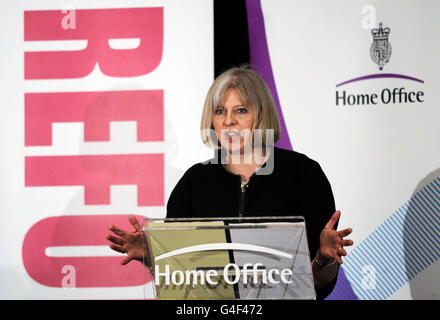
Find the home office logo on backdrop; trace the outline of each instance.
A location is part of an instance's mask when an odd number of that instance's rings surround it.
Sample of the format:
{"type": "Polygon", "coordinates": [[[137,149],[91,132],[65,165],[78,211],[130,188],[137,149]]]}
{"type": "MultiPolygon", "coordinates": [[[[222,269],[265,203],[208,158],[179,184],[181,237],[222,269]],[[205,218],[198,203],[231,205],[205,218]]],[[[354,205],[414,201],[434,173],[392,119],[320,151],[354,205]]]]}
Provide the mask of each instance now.
{"type": "Polygon", "coordinates": [[[392,50],[391,43],[387,40],[390,33],[390,28],[388,27],[383,28],[380,22],[379,28],[375,28],[371,31],[373,38],[373,42],[370,48],[370,55],[372,60],[379,66],[379,70],[383,70],[384,65],[389,62],[391,56],[392,50]]]}
{"type": "MultiPolygon", "coordinates": [[[[341,82],[336,85],[335,100],[336,106],[368,106],[396,104],[418,104],[424,102],[424,93],[420,86],[414,83],[424,84],[423,80],[405,74],[389,73],[384,73],[380,72],[375,74],[364,75],[341,82]],[[385,87],[379,88],[375,92],[367,91],[368,92],[351,91],[349,84],[356,82],[370,80],[383,79],[385,78],[409,80],[408,85],[402,85],[402,81],[396,81],[396,85],[392,87],[385,87]]],[[[372,29],[371,34],[373,38],[373,42],[369,49],[370,62],[373,61],[379,68],[379,72],[384,69],[385,64],[389,63],[391,57],[392,49],[389,39],[391,31],[389,26],[384,27],[382,21],[377,28],[372,29]]],[[[370,82],[369,88],[372,87],[370,82]]]]}

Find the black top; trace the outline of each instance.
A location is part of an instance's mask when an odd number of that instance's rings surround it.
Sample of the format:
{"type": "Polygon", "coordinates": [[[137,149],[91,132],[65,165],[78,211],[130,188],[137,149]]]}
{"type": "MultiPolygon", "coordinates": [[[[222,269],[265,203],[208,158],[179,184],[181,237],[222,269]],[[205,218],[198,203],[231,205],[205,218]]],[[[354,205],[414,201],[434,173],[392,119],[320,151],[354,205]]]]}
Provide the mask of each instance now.
{"type": "MultiPolygon", "coordinates": [[[[273,156],[274,165],[272,173],[267,175],[251,175],[243,198],[241,186],[241,177],[226,170],[221,163],[215,163],[211,160],[204,163],[198,163],[187,170],[170,195],[167,206],[167,218],[206,217],[238,217],[241,213],[244,217],[269,216],[303,216],[305,220],[310,254],[312,260],[319,248],[320,233],[335,211],[335,204],[330,184],[320,166],[317,162],[298,152],[281,149],[274,147],[273,156]]],[[[324,299],[333,289],[337,279],[330,284],[317,291],[317,299],[324,299]]]]}

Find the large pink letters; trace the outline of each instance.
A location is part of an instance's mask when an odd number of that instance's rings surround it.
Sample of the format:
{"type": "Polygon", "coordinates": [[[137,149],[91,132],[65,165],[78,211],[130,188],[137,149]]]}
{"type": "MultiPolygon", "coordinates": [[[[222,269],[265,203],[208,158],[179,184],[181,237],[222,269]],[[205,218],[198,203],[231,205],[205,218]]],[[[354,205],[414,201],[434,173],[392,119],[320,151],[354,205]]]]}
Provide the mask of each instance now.
{"type": "Polygon", "coordinates": [[[25,158],[25,181],[27,187],[44,186],[84,186],[85,200],[85,205],[110,204],[110,185],[138,185],[138,206],[162,206],[164,202],[164,154],[130,154],[128,155],[92,155],[70,156],[31,156],[25,158]]]}
{"type": "MultiPolygon", "coordinates": [[[[38,222],[29,229],[23,242],[22,251],[22,256],[25,269],[34,280],[43,285],[53,287],[61,287],[64,275],[62,271],[65,265],[72,266],[76,273],[76,287],[113,287],[141,285],[151,280],[151,278],[142,264],[135,260],[122,267],[120,263],[124,256],[116,257],[51,257],[46,254],[46,249],[51,247],[86,246],[106,246],[110,243],[104,238],[108,233],[107,224],[114,224],[126,230],[134,230],[128,221],[127,215],[82,215],[78,216],[62,216],[46,218],[38,222]]],[[[142,222],[143,216],[137,216],[138,220],[142,222]]]]}
{"type": "MultiPolygon", "coordinates": [[[[61,24],[64,14],[62,10],[38,11],[24,11],[24,41],[87,40],[87,46],[84,50],[24,52],[24,76],[26,80],[82,78],[91,73],[97,64],[104,75],[114,77],[132,77],[144,75],[155,70],[161,61],[163,48],[163,8],[124,8],[110,9],[75,10],[75,28],[64,29],[61,24]],[[131,49],[112,49],[108,42],[113,39],[139,39],[139,47],[131,49]]],[[[110,245],[106,238],[108,224],[114,224],[125,230],[132,230],[126,215],[78,215],[46,218],[35,223],[28,231],[23,241],[22,256],[25,268],[32,279],[45,286],[60,287],[67,283],[65,273],[75,271],[75,287],[113,287],[141,285],[151,280],[141,263],[133,262],[125,266],[120,265],[122,257],[53,257],[46,254],[46,248],[64,246],[95,246],[110,245]]],[[[164,141],[164,92],[160,90],[97,91],[89,92],[45,92],[25,93],[25,147],[53,145],[52,128],[53,123],[84,122],[84,142],[110,141],[109,123],[113,121],[132,121],[137,123],[137,141],[164,141]]],[[[55,186],[84,186],[84,205],[110,205],[110,185],[137,185],[138,206],[164,206],[164,154],[120,154],[115,150],[114,154],[25,156],[25,187],[55,186]]],[[[59,80],[66,84],[66,91],[71,91],[68,80],[59,80]]]]}
{"type": "Polygon", "coordinates": [[[148,90],[134,91],[87,92],[41,93],[25,93],[25,146],[40,146],[52,144],[52,124],[58,122],[84,122],[84,141],[109,141],[109,121],[137,121],[138,141],[163,141],[164,135],[164,123],[163,90],[148,90]]]}
{"type": "Polygon", "coordinates": [[[76,29],[64,29],[61,24],[64,15],[61,10],[41,11],[25,11],[24,16],[25,28],[24,41],[73,40],[87,40],[87,48],[83,50],[71,51],[37,52],[25,52],[25,79],[46,79],[77,78],[84,77],[93,71],[94,66],[98,63],[102,72],[108,76],[121,77],[128,77],[144,75],[155,69],[161,61],[163,44],[163,8],[126,8],[122,9],[108,9],[76,10],[76,29]],[[108,41],[112,39],[123,39],[136,38],[141,39],[138,47],[134,49],[110,49],[108,41]]]}

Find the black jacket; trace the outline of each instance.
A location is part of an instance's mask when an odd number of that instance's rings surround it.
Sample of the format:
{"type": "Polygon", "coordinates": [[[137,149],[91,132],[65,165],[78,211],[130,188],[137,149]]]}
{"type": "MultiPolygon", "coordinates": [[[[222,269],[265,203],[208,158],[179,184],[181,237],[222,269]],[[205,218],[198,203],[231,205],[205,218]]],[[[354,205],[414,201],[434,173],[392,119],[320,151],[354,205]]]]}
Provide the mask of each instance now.
{"type": "MultiPolygon", "coordinates": [[[[243,198],[241,191],[241,177],[228,172],[221,163],[213,164],[212,160],[205,163],[198,163],[187,170],[170,195],[167,206],[167,218],[204,217],[238,217],[242,210],[244,217],[265,216],[303,216],[305,220],[310,253],[312,260],[319,248],[319,238],[322,230],[335,211],[335,204],[330,184],[320,166],[317,162],[300,153],[274,147],[274,165],[272,174],[266,175],[253,175],[250,179],[243,198]]],[[[333,290],[336,280],[329,285],[317,291],[317,299],[323,299],[333,290]]]]}

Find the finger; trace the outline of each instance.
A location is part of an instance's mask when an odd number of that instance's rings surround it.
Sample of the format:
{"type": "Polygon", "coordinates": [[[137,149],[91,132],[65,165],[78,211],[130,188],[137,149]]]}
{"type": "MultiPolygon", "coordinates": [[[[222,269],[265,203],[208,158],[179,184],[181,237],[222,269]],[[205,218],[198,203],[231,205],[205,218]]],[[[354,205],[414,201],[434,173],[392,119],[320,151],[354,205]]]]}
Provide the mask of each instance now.
{"type": "Polygon", "coordinates": [[[108,228],[110,230],[116,234],[117,235],[121,237],[124,237],[125,236],[127,232],[121,229],[114,225],[109,225],[108,228]]]}
{"type": "Polygon", "coordinates": [[[340,213],[341,214],[339,210],[337,210],[332,216],[326,225],[325,228],[332,229],[334,226],[338,221],[340,217],[340,213]]]}
{"type": "Polygon", "coordinates": [[[341,246],[351,246],[353,245],[353,241],[351,240],[343,240],[341,244],[343,245],[341,246]]]}
{"type": "Polygon", "coordinates": [[[338,255],[341,256],[346,256],[347,254],[346,250],[342,248],[339,248],[337,252],[338,255]]]}
{"type": "Polygon", "coordinates": [[[347,236],[352,233],[353,230],[350,228],[346,228],[348,229],[341,230],[337,232],[340,237],[343,238],[347,236]]]}
{"type": "Polygon", "coordinates": [[[121,265],[125,265],[131,261],[132,259],[132,257],[128,255],[121,261],[121,265]]]}
{"type": "Polygon", "coordinates": [[[134,215],[129,215],[129,220],[132,225],[135,229],[137,231],[142,231],[142,227],[138,220],[137,219],[134,215]]]}
{"type": "Polygon", "coordinates": [[[342,258],[339,256],[338,255],[335,259],[335,260],[339,265],[343,264],[342,258]]]}
{"type": "Polygon", "coordinates": [[[116,237],[112,235],[108,235],[107,234],[106,239],[114,243],[114,244],[121,245],[121,247],[124,243],[124,241],[120,238],[116,237]]]}
{"type": "Polygon", "coordinates": [[[112,249],[115,251],[122,253],[125,253],[126,251],[126,250],[123,246],[114,244],[111,244],[110,247],[112,249]]]}

